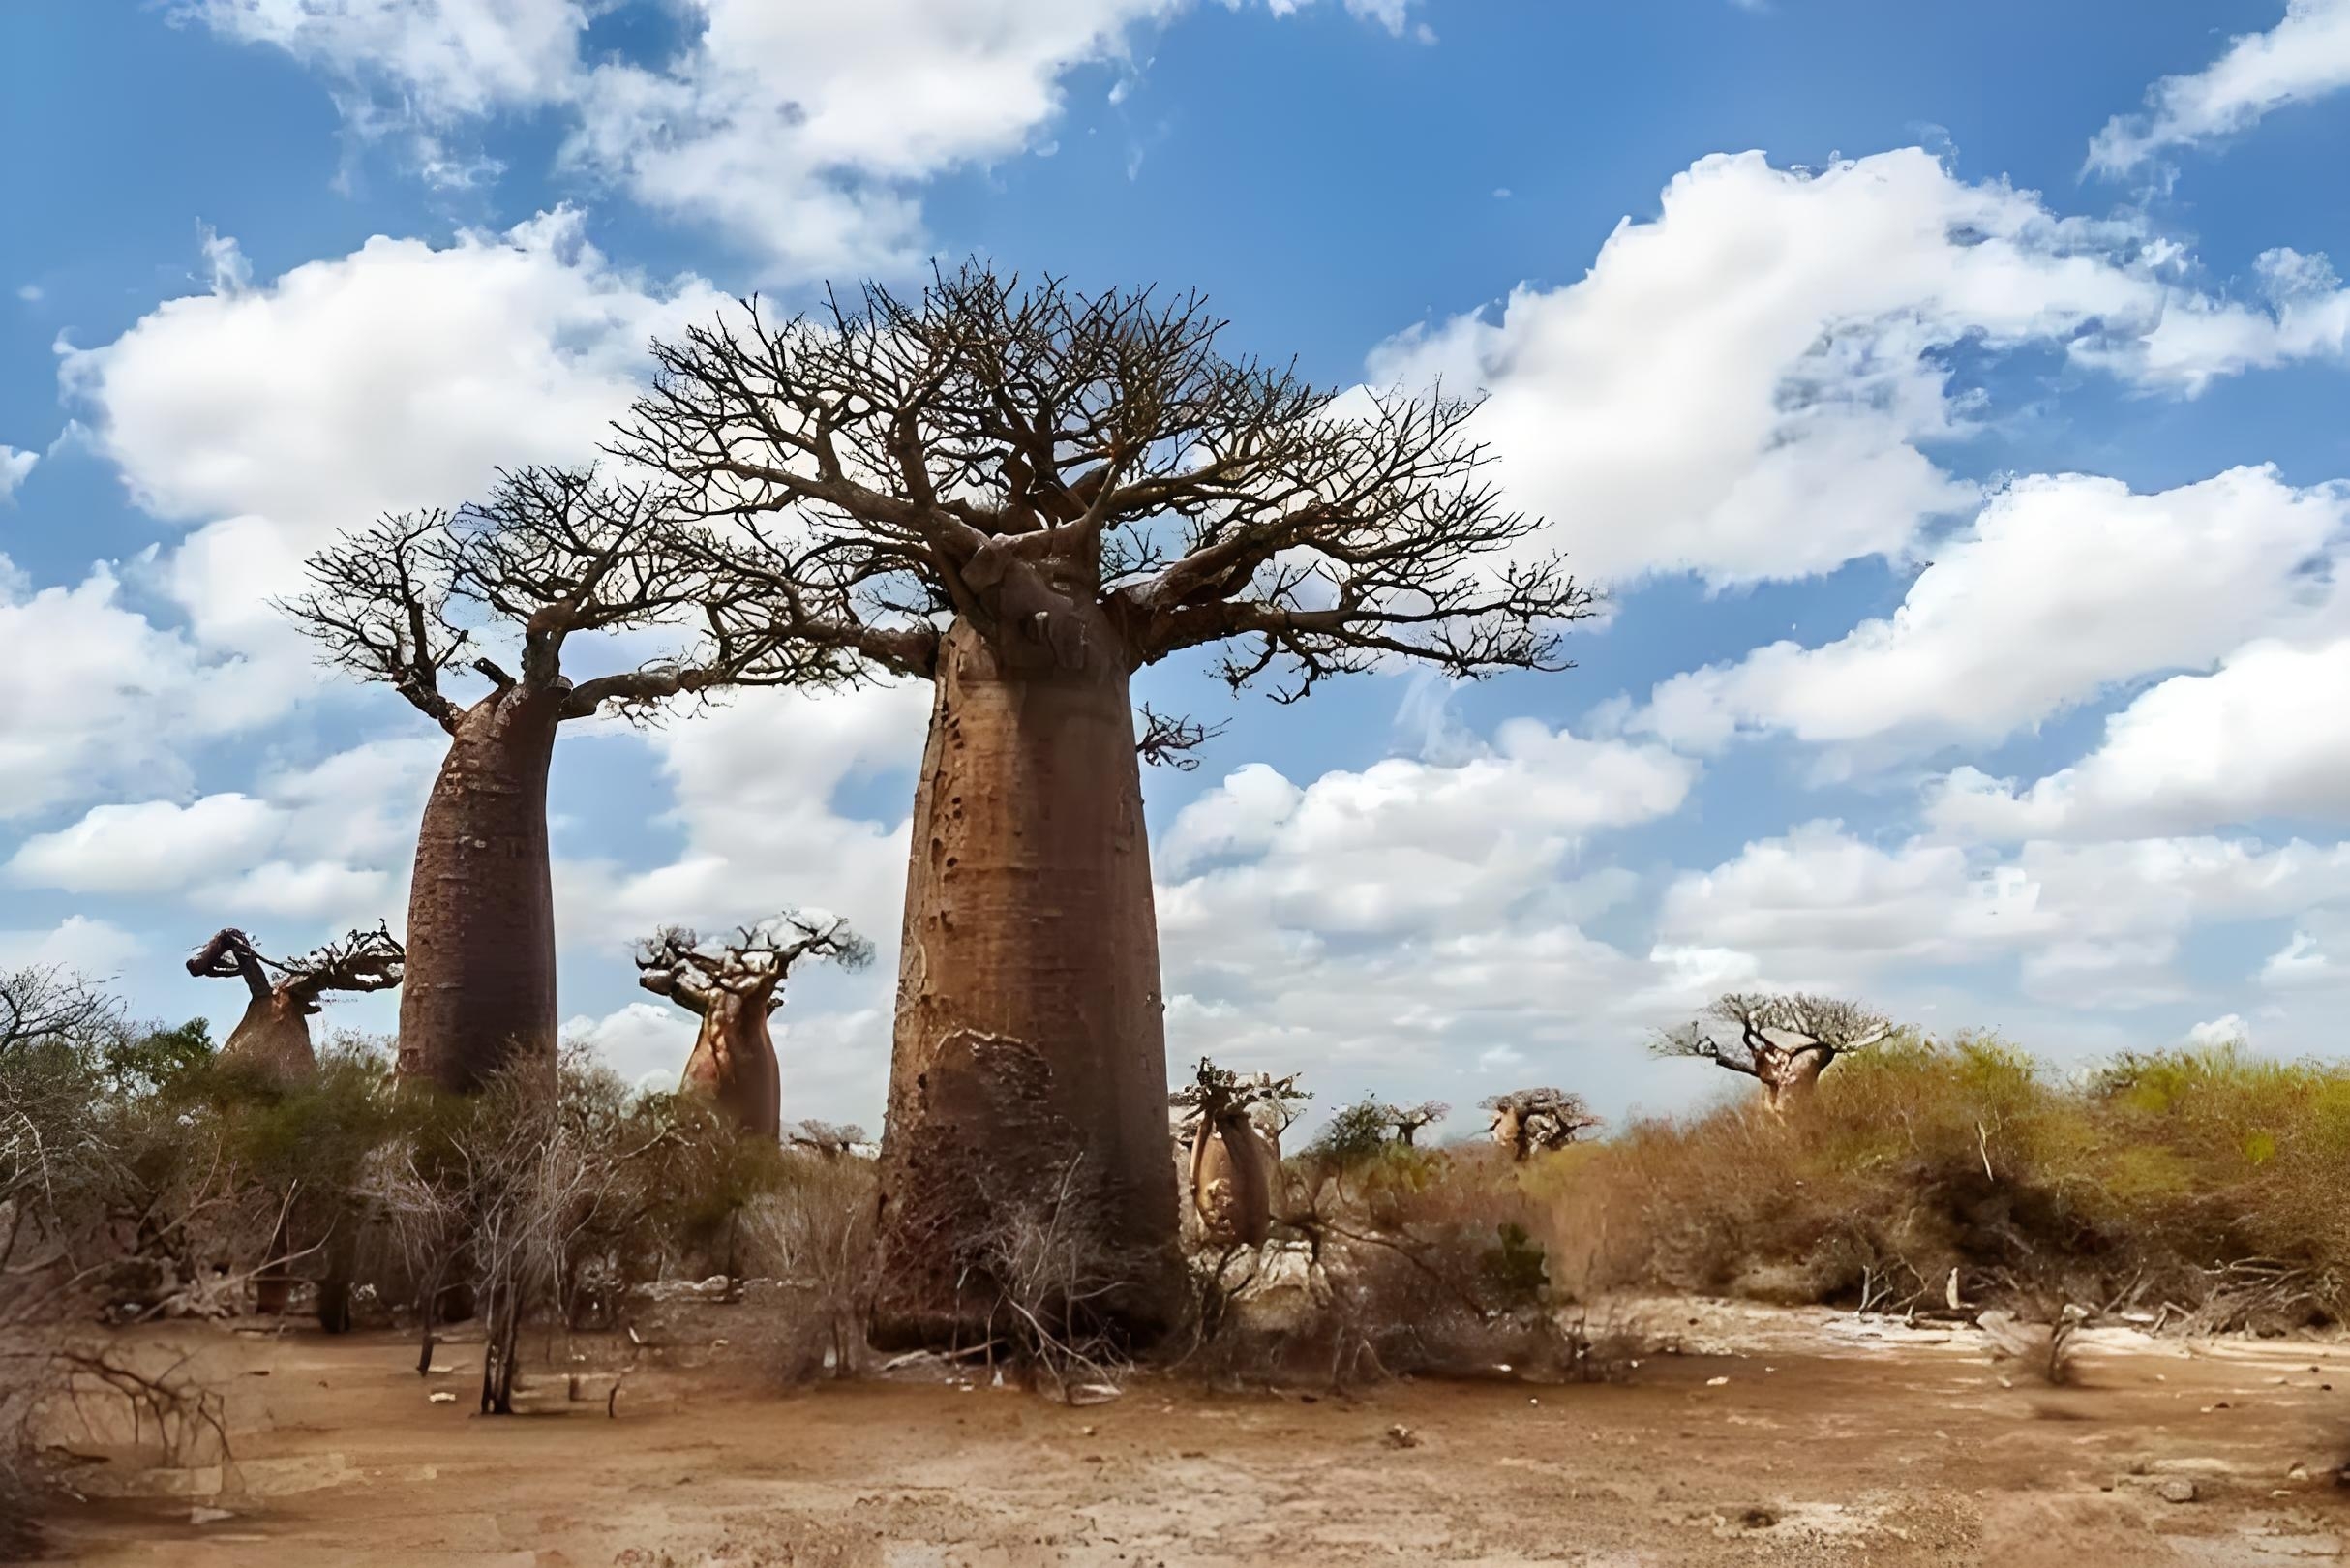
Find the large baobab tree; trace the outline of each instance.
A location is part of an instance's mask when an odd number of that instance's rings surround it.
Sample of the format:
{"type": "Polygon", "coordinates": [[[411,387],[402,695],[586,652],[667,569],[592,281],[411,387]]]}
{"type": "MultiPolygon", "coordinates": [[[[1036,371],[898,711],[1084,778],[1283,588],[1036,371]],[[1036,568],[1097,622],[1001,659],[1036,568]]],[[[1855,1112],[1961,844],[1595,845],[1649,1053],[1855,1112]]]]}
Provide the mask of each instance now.
{"type": "Polygon", "coordinates": [[[604,483],[590,470],[533,468],[503,474],[487,501],[457,512],[388,516],[310,560],[311,591],[286,607],[338,667],[391,686],[450,736],[420,824],[407,914],[408,973],[399,1017],[399,1071],[467,1093],[516,1059],[541,1063],[550,1089],[556,1073],[555,934],[546,811],[548,776],[559,727],[603,712],[647,716],[668,701],[741,680],[795,681],[814,668],[808,657],[743,641],[704,575],[673,549],[665,489],[648,483],[604,483]],[[678,655],[574,681],[565,662],[587,636],[676,627],[691,641],[678,655]],[[493,626],[520,644],[514,671],[475,648],[493,626]],[[487,692],[462,703],[446,687],[460,666],[487,681],[487,692]]]}
{"type": "Polygon", "coordinates": [[[406,951],[383,924],[373,930],[355,930],[301,958],[282,962],[263,959],[242,929],[224,928],[185,964],[190,976],[243,980],[250,993],[247,1009],[220,1050],[222,1060],[245,1065],[284,1084],[307,1080],[317,1069],[309,1019],[320,1011],[327,992],[377,992],[402,983],[406,951]]]}
{"type": "Polygon", "coordinates": [[[1524,1161],[1534,1153],[1566,1148],[1582,1132],[1601,1124],[1603,1119],[1591,1111],[1581,1096],[1552,1087],[1521,1089],[1490,1098],[1482,1105],[1491,1113],[1491,1135],[1493,1141],[1511,1150],[1514,1161],[1524,1161]]]}
{"type": "Polygon", "coordinates": [[[1659,1034],[1651,1047],[1660,1056],[1704,1059],[1724,1069],[1755,1078],[1762,1087],[1764,1104],[1773,1114],[1783,1114],[1811,1094],[1823,1072],[1842,1054],[1874,1046],[1893,1035],[1895,1026],[1885,1016],[1851,1001],[1813,994],[1730,993],[1711,1004],[1698,1020],[1659,1034]],[[1736,1040],[1722,1040],[1716,1033],[1728,1025],[1737,1029],[1736,1040]]]}
{"type": "Polygon", "coordinates": [[[1055,1203],[1067,1233],[1122,1264],[1128,1287],[1095,1299],[1097,1313],[1132,1335],[1152,1332],[1176,1303],[1175,1195],[1165,1152],[1163,1010],[1130,681],[1136,670],[1190,648],[1221,646],[1220,675],[1236,688],[1266,678],[1285,703],[1338,673],[1418,660],[1459,677],[1557,666],[1560,626],[1590,612],[1590,598],[1540,546],[1538,520],[1506,510],[1482,474],[1465,401],[1335,393],[1219,348],[1221,326],[1199,298],[1017,284],[974,263],[908,295],[870,286],[814,317],[773,322],[750,307],[656,347],[658,377],[614,443],[616,453],[692,486],[736,613],[767,634],[933,684],[933,710],[915,802],[882,1187],[877,1334],[888,1342],[937,1340],[977,1327],[992,1298],[974,1251],[1002,1208],[1055,1203]]]}
{"type": "Polygon", "coordinates": [[[768,1019],[783,1003],[782,985],[794,964],[806,957],[830,958],[852,968],[870,962],[873,949],[841,920],[818,920],[788,913],[761,925],[740,927],[733,940],[707,947],[692,929],[666,927],[641,945],[636,960],[643,988],[669,998],[701,1018],[696,1040],[681,1076],[678,1092],[707,1100],[733,1125],[747,1134],[773,1140],[781,1136],[780,1072],[768,1019]]]}
{"type": "Polygon", "coordinates": [[[1190,1135],[1190,1182],[1192,1203],[1209,1238],[1252,1247],[1262,1246],[1269,1232],[1273,1172],[1280,1159],[1259,1129],[1254,1111],[1261,1105],[1281,1105],[1310,1097],[1295,1089],[1295,1076],[1277,1079],[1264,1072],[1245,1076],[1201,1058],[1192,1082],[1169,1095],[1169,1104],[1185,1111],[1184,1125],[1190,1135]]]}

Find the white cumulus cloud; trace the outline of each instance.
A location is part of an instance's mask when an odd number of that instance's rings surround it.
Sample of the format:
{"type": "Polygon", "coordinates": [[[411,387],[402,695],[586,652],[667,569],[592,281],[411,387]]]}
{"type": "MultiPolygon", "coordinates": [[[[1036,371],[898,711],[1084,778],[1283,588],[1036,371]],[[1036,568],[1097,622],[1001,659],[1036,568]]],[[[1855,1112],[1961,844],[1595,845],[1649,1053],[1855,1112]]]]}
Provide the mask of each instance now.
{"type": "Polygon", "coordinates": [[[2198,72],[2164,77],[2149,89],[2145,113],[2114,117],[2093,140],[2089,160],[2091,168],[2120,174],[2135,169],[2164,149],[2188,145],[2245,130],[2275,109],[2324,97],[2350,85],[2350,0],[2287,0],[2284,16],[2271,30],[2235,37],[2218,58],[2198,72]]]}
{"type": "Polygon", "coordinates": [[[1741,732],[1778,731],[1817,744],[1866,743],[1882,748],[1929,747],[1954,739],[1994,741],[2143,674],[2208,667],[2264,630],[2340,623],[2343,608],[2325,575],[2310,570],[2334,558],[2350,517],[2350,487],[2291,488],[2267,468],[2239,468],[2176,490],[2139,496],[2118,481],[2079,474],[2019,479],[1983,509],[1972,528],[1941,544],[1896,612],[1816,648],[1782,640],[1731,664],[1708,666],[1663,681],[1633,724],[1683,746],[1716,747],[1741,732]],[[2192,613],[2181,613],[2180,593],[2194,584],[2192,613]]]}

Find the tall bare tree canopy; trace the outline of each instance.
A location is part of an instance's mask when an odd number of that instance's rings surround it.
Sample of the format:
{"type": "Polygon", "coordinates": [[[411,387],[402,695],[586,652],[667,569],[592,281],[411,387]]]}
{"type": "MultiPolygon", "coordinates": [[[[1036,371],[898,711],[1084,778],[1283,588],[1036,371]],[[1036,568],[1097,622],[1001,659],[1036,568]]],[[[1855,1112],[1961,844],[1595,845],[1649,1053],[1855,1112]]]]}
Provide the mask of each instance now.
{"type": "Polygon", "coordinates": [[[400,1010],[400,1070],[467,1092],[517,1056],[540,1062],[552,1086],[556,1051],[555,944],[545,805],[555,738],[561,723],[608,711],[644,715],[669,701],[733,682],[823,679],[833,674],[821,653],[780,648],[730,616],[717,588],[676,548],[667,490],[651,483],[607,484],[586,469],[530,468],[503,475],[487,500],[458,512],[390,515],[310,560],[311,591],[285,607],[339,667],[393,688],[451,737],[420,826],[408,912],[408,977],[400,1010]],[[575,681],[565,658],[583,636],[675,627],[683,646],[678,655],[575,681]],[[512,671],[478,645],[499,632],[517,648],[512,671]],[[488,689],[466,701],[449,690],[459,671],[470,671],[488,689]]]}
{"type": "Polygon", "coordinates": [[[310,1077],[317,1064],[307,1019],[319,1011],[326,992],[375,992],[400,984],[405,973],[406,951],[383,924],[373,930],[356,930],[301,957],[285,962],[264,959],[244,931],[233,927],[222,929],[185,964],[190,976],[244,980],[250,998],[246,1011],[222,1047],[222,1058],[248,1064],[272,1076],[290,1081],[310,1077]]]}
{"type": "Polygon", "coordinates": [[[744,1132],[774,1140],[781,1134],[781,1072],[767,1020],[783,1003],[782,985],[795,964],[807,957],[829,958],[853,968],[871,962],[872,947],[840,920],[817,920],[788,913],[760,925],[740,927],[731,940],[706,944],[692,929],[667,926],[641,945],[636,958],[642,987],[671,999],[701,1018],[696,1040],[681,1076],[679,1092],[704,1097],[744,1132]]]}
{"type": "Polygon", "coordinates": [[[1337,393],[1219,347],[1223,325],[1198,297],[1117,290],[1088,295],[1050,279],[1026,286],[971,264],[910,295],[871,286],[811,318],[773,321],[752,307],[656,347],[658,375],[611,449],[684,486],[727,597],[715,614],[748,637],[936,682],[932,725],[918,788],[883,1180],[883,1291],[874,1325],[885,1341],[946,1340],[985,1315],[971,1251],[1001,1206],[1076,1191],[1090,1244],[1130,1262],[1132,1288],[1104,1298],[1105,1314],[1138,1335],[1158,1327],[1178,1295],[1171,1175],[1164,1160],[1162,1004],[1129,683],[1134,670],[1185,648],[1214,645],[1223,678],[1294,702],[1326,676],[1418,660],[1457,676],[1560,668],[1558,631],[1592,609],[1590,597],[1539,544],[1539,521],[1508,509],[1481,476],[1485,454],[1464,433],[1469,402],[1337,393]]]}
{"type": "Polygon", "coordinates": [[[1841,1054],[1872,1047],[1894,1034],[1894,1024],[1883,1015],[1852,1001],[1814,994],[1728,993],[1709,1006],[1699,1019],[1658,1035],[1651,1046],[1657,1055],[1702,1059],[1759,1081],[1768,1109],[1782,1113],[1813,1090],[1822,1074],[1841,1054]],[[1725,1025],[1737,1031],[1734,1040],[1721,1039],[1725,1025]]]}

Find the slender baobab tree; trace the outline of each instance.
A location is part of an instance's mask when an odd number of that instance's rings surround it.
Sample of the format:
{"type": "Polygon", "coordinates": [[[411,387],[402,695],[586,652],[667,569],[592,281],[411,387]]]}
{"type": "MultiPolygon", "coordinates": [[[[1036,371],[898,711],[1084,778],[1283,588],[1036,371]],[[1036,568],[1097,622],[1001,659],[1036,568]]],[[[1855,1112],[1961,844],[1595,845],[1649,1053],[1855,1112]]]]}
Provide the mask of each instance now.
{"type": "Polygon", "coordinates": [[[979,1326],[994,1298],[979,1251],[1002,1209],[1054,1205],[1063,1231],[1124,1270],[1125,1286],[1094,1297],[1088,1311],[1132,1336],[1152,1333],[1176,1306],[1175,1192],[1165,1150],[1163,1010],[1130,680],[1139,668],[1193,647],[1221,646],[1220,673],[1235,689],[1264,678],[1286,703],[1339,673],[1422,660],[1455,676],[1561,667],[1558,632],[1592,601],[1541,546],[1539,521],[1503,507],[1465,431],[1469,402],[1333,391],[1219,349],[1221,325],[1199,297],[1018,284],[973,263],[909,295],[870,286],[812,317],[774,322],[753,305],[655,348],[659,374],[612,448],[692,488],[733,614],[767,635],[934,684],[933,715],[917,785],[882,1184],[876,1335],[890,1342],[944,1339],[979,1326]]]}
{"type": "Polygon", "coordinates": [[[1591,1111],[1581,1096],[1549,1087],[1524,1089],[1491,1097],[1482,1103],[1491,1113],[1491,1133],[1493,1141],[1511,1150],[1514,1161],[1523,1161],[1534,1153],[1565,1148],[1582,1132],[1601,1124],[1603,1119],[1591,1111]]]}
{"type": "Polygon", "coordinates": [[[1261,1131],[1254,1112],[1259,1105],[1282,1106],[1311,1097],[1295,1088],[1295,1075],[1278,1079],[1264,1072],[1244,1076],[1202,1057],[1192,1082],[1169,1095],[1169,1104],[1185,1110],[1184,1125],[1190,1134],[1190,1181],[1192,1203],[1210,1238],[1256,1248],[1267,1239],[1271,1215],[1272,1176],[1280,1157],[1261,1131]]]}
{"type": "Polygon", "coordinates": [[[225,927],[185,963],[189,974],[200,978],[242,979],[250,991],[247,1009],[220,1050],[221,1059],[248,1065],[283,1084],[308,1080],[317,1069],[309,1019],[320,1011],[327,992],[371,993],[399,985],[404,978],[406,954],[401,943],[381,924],[374,930],[357,929],[303,957],[282,962],[262,958],[243,930],[225,927]]]}
{"type": "Polygon", "coordinates": [[[872,948],[841,920],[818,920],[788,913],[760,925],[740,927],[731,941],[708,946],[690,929],[670,925],[641,945],[636,959],[643,988],[669,998],[701,1018],[696,1041],[681,1075],[679,1093],[706,1099],[740,1131],[771,1140],[780,1138],[780,1072],[768,1019],[783,1004],[782,986],[793,965],[805,957],[830,958],[854,969],[871,961],[872,948]]]}
{"type": "Polygon", "coordinates": [[[1407,1106],[1389,1104],[1384,1107],[1387,1123],[1392,1128],[1397,1142],[1405,1147],[1414,1147],[1417,1133],[1448,1116],[1452,1107],[1444,1101],[1430,1101],[1407,1106]]]}
{"type": "Polygon", "coordinates": [[[1876,1046],[1894,1033],[1895,1025],[1883,1015],[1850,1001],[1813,994],[1730,993],[1710,1005],[1699,1019],[1658,1035],[1651,1047],[1660,1056],[1705,1059],[1724,1069],[1755,1078],[1762,1087],[1764,1106],[1774,1114],[1783,1114],[1810,1096],[1820,1077],[1840,1055],[1876,1046]],[[1717,1039],[1716,1029],[1735,1025],[1735,1040],[1717,1039]]]}
{"type": "Polygon", "coordinates": [[[650,483],[601,483],[590,470],[532,468],[503,474],[488,500],[458,512],[390,515],[310,560],[311,591],[286,607],[338,667],[391,686],[451,738],[420,824],[407,916],[408,973],[399,1014],[399,1071],[466,1093],[518,1058],[541,1064],[551,1092],[556,1070],[555,935],[546,808],[548,774],[559,726],[604,712],[647,716],[667,701],[747,679],[779,684],[810,674],[812,661],[756,641],[726,616],[708,579],[674,549],[666,491],[650,483]],[[682,654],[575,681],[564,666],[576,639],[672,626],[693,635],[682,654]],[[500,626],[520,641],[516,671],[473,650],[489,626],[500,626]],[[448,676],[463,663],[489,683],[487,693],[464,703],[447,693],[448,676]]]}

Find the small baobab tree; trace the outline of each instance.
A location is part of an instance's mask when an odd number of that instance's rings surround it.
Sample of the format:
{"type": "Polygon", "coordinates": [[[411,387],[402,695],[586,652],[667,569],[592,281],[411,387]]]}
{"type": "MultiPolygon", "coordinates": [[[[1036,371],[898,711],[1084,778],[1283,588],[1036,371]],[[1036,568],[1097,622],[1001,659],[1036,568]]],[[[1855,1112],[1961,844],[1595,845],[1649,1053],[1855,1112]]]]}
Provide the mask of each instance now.
{"type": "Polygon", "coordinates": [[[281,962],[263,958],[242,929],[222,928],[185,965],[190,976],[243,980],[250,995],[246,1010],[220,1049],[221,1060],[246,1066],[284,1085],[304,1081],[316,1073],[316,1060],[309,1020],[319,1012],[330,992],[373,993],[400,985],[405,972],[406,950],[384,923],[372,930],[356,929],[300,958],[281,962]]]}
{"type": "MultiPolygon", "coordinates": [[[[223,927],[185,965],[190,976],[243,980],[250,993],[246,1010],[221,1048],[219,1059],[281,1091],[311,1082],[319,1070],[310,1024],[330,992],[373,993],[402,983],[406,951],[384,923],[374,929],[356,929],[302,957],[285,961],[264,959],[242,929],[223,927]]],[[[324,1248],[326,1268],[317,1289],[317,1319],[331,1333],[350,1327],[349,1284],[353,1238],[349,1233],[350,1219],[331,1193],[304,1192],[295,1181],[277,1195],[278,1215],[264,1261],[255,1275],[256,1311],[272,1314],[285,1312],[293,1282],[286,1266],[299,1246],[324,1248]]]]}
{"type": "Polygon", "coordinates": [[[1050,279],[1024,286],[975,262],[907,295],[872,285],[810,318],[771,321],[752,306],[655,347],[659,374],[611,449],[691,487],[727,604],[768,636],[933,684],[933,709],[916,793],[882,1183],[876,1336],[886,1342],[938,1342],[978,1329],[989,1291],[974,1250],[997,1229],[990,1208],[1078,1201],[1065,1234],[1129,1265],[1126,1286],[1095,1296],[1092,1310],[1136,1339],[1169,1323],[1182,1295],[1164,1123],[1163,1006],[1139,769],[1153,727],[1137,741],[1129,689],[1135,671],[1190,648],[1221,648],[1219,673],[1236,689],[1263,679],[1287,703],[1340,673],[1419,661],[1457,677],[1562,666],[1558,634],[1592,599],[1541,546],[1539,520],[1504,508],[1464,431],[1474,405],[1443,397],[1347,396],[1220,349],[1221,324],[1199,298],[1126,289],[1087,295],[1050,279]]]}
{"type": "Polygon", "coordinates": [[[807,957],[829,958],[854,969],[871,961],[872,948],[841,920],[815,920],[789,913],[759,925],[740,927],[733,940],[708,946],[690,929],[670,925],[641,945],[636,960],[643,988],[670,999],[701,1018],[696,1041],[681,1075],[679,1093],[703,1098],[741,1132],[774,1141],[780,1136],[780,1072],[768,1020],[784,1001],[782,986],[793,965],[807,957]]]}
{"type": "Polygon", "coordinates": [[[1491,1133],[1493,1141],[1511,1150],[1513,1161],[1523,1161],[1534,1153],[1561,1149],[1574,1142],[1581,1133],[1602,1124],[1602,1118],[1592,1112],[1581,1096],[1551,1087],[1521,1089],[1492,1097],[1482,1103],[1491,1113],[1491,1133]]]}
{"type": "Polygon", "coordinates": [[[1813,994],[1730,993],[1714,1002],[1698,1020],[1659,1034],[1651,1047],[1660,1056],[1697,1058],[1758,1080],[1763,1091],[1763,1103],[1773,1114],[1784,1114],[1810,1095],[1822,1074],[1841,1055],[1878,1045],[1895,1032],[1888,1018],[1851,1001],[1813,994]],[[1737,1030],[1734,1040],[1720,1037],[1731,1026],[1737,1030]]]}
{"type": "Polygon", "coordinates": [[[1449,1115],[1451,1107],[1448,1103],[1436,1101],[1428,1101],[1407,1106],[1389,1104],[1384,1107],[1387,1123],[1393,1131],[1396,1141],[1405,1147],[1414,1147],[1417,1134],[1428,1127],[1443,1120],[1449,1115]]]}
{"type": "Polygon", "coordinates": [[[763,645],[747,646],[713,598],[714,588],[672,545],[667,492],[652,483],[605,483],[589,469],[530,468],[503,474],[487,500],[457,512],[389,515],[310,559],[310,591],[284,607],[337,667],[391,686],[450,736],[420,824],[407,915],[408,972],[399,1017],[399,1072],[465,1093],[520,1058],[551,1088],[557,1061],[556,945],[545,799],[556,738],[562,724],[608,712],[644,718],[667,703],[739,681],[797,681],[810,666],[763,645]],[[565,663],[588,636],[673,628],[690,645],[675,655],[575,681],[565,663]],[[514,672],[475,648],[495,626],[520,643],[514,672]],[[460,666],[487,680],[487,693],[463,703],[445,689],[460,666]]]}
{"type": "Polygon", "coordinates": [[[1261,1105],[1281,1105],[1311,1097],[1295,1088],[1295,1075],[1277,1079],[1264,1072],[1246,1076],[1219,1067],[1203,1056],[1196,1067],[1194,1080],[1169,1096],[1169,1104],[1186,1111],[1183,1122],[1190,1134],[1190,1186],[1195,1210],[1210,1239],[1252,1247],[1261,1246],[1269,1233],[1273,1175],[1280,1158],[1260,1131],[1254,1111],[1261,1105]]]}

